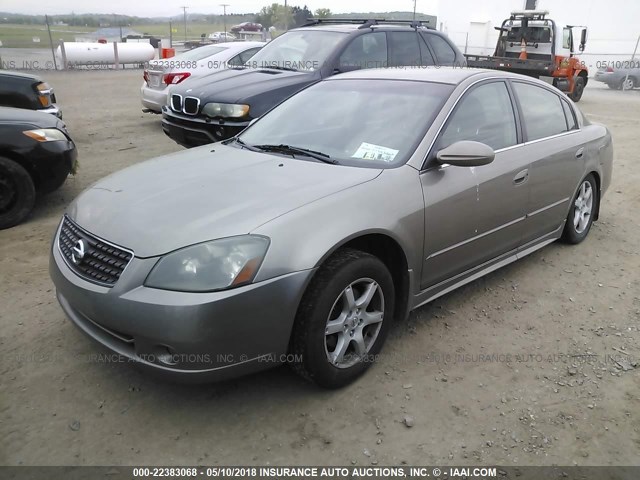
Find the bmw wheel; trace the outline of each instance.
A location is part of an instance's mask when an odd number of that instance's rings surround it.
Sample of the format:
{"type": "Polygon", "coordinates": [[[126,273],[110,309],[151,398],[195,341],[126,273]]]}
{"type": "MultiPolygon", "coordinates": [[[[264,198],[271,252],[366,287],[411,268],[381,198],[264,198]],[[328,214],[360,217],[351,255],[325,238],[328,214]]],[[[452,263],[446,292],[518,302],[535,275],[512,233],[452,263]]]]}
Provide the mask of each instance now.
{"type": "Polygon", "coordinates": [[[599,199],[596,182],[594,177],[591,173],[582,182],[575,196],[564,227],[563,238],[566,242],[573,244],[577,244],[583,241],[587,236],[592,226],[599,199]]]}
{"type": "Polygon", "coordinates": [[[295,371],[303,377],[327,388],[338,388],[351,382],[364,372],[376,357],[386,338],[393,314],[395,293],[391,275],[382,261],[372,255],[352,249],[343,249],[334,254],[318,271],[304,295],[296,319],[290,347],[296,360],[292,365],[295,371]]]}

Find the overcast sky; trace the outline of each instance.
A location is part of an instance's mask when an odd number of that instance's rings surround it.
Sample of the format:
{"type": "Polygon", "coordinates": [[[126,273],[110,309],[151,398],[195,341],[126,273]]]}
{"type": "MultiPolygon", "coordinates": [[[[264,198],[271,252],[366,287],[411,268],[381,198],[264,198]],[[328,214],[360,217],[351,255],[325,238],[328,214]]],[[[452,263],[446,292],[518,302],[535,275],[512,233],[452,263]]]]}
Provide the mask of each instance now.
{"type": "MultiPolygon", "coordinates": [[[[244,13],[257,12],[264,6],[275,2],[268,0],[174,0],[165,1],[151,0],[111,0],[107,1],[87,0],[57,0],[50,2],[39,0],[0,0],[0,11],[15,13],[36,14],[64,14],[73,12],[78,13],[115,13],[145,17],[162,16],[172,16],[181,14],[181,6],[189,6],[188,12],[214,14],[222,13],[223,9],[219,4],[226,3],[230,5],[227,9],[227,13],[244,13]]],[[[288,5],[297,5],[301,7],[305,4],[313,11],[318,8],[330,8],[333,13],[364,12],[413,11],[413,0],[289,0],[288,5]]],[[[438,0],[417,0],[417,11],[429,14],[436,14],[438,0]]],[[[283,0],[278,3],[284,4],[283,0]]]]}

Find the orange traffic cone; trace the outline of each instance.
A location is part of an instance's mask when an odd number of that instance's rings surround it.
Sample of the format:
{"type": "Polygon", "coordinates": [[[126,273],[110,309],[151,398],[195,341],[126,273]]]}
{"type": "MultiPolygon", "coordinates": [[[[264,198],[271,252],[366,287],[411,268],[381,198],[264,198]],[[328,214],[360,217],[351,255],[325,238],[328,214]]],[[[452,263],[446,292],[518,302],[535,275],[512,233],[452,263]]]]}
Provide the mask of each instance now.
{"type": "Polygon", "coordinates": [[[527,45],[526,40],[523,38],[521,42],[521,52],[519,58],[521,60],[527,60],[527,53],[526,49],[527,45]]]}

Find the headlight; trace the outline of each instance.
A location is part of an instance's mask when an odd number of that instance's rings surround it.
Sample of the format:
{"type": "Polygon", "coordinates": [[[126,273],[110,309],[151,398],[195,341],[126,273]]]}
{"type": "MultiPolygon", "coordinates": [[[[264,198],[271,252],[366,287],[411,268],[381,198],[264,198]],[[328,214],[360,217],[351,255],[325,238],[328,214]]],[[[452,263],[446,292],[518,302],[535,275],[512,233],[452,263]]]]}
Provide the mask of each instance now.
{"type": "Polygon", "coordinates": [[[253,235],[240,236],[221,239],[190,246],[167,255],[158,262],[148,276],[145,282],[146,286],[160,289],[189,292],[207,292],[231,288],[247,284],[252,282],[265,256],[269,243],[269,238],[253,235]]]}
{"type": "Polygon", "coordinates": [[[242,118],[248,114],[250,109],[249,105],[233,104],[209,103],[203,107],[202,112],[206,115],[210,117],[235,118],[242,118]]]}
{"type": "Polygon", "coordinates": [[[37,129],[33,130],[23,131],[23,135],[24,134],[35,140],[39,142],[60,141],[67,141],[68,139],[65,134],[61,131],[57,129],[53,128],[54,129],[37,129]]]}

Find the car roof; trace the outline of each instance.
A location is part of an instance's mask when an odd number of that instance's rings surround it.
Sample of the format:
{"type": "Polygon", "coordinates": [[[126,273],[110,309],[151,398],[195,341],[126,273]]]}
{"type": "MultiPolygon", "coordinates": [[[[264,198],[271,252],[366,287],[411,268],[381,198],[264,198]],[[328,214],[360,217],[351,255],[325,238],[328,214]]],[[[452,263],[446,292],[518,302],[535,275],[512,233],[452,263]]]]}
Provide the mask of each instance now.
{"type": "MultiPolygon", "coordinates": [[[[298,27],[292,30],[298,31],[301,30],[309,30],[314,31],[318,30],[325,31],[333,31],[347,33],[355,31],[362,31],[364,32],[374,30],[401,30],[405,31],[410,30],[414,30],[416,28],[406,23],[393,23],[390,21],[387,23],[383,23],[365,26],[361,23],[337,23],[333,24],[329,23],[323,23],[298,27]]],[[[426,31],[440,33],[435,30],[423,26],[418,28],[419,31],[426,31]]]]}
{"type": "Polygon", "coordinates": [[[213,46],[231,48],[240,48],[244,47],[248,48],[259,47],[266,45],[266,42],[250,41],[235,41],[231,42],[225,42],[213,44],[213,46]]]}
{"type": "Polygon", "coordinates": [[[493,77],[518,78],[518,75],[494,70],[478,69],[474,69],[465,67],[398,67],[396,68],[386,68],[364,69],[336,75],[327,79],[328,80],[353,79],[396,80],[419,81],[457,85],[472,77],[478,77],[478,79],[485,77],[493,77]]]}

